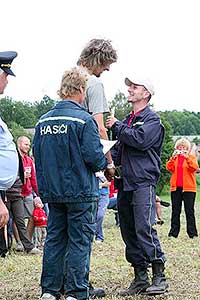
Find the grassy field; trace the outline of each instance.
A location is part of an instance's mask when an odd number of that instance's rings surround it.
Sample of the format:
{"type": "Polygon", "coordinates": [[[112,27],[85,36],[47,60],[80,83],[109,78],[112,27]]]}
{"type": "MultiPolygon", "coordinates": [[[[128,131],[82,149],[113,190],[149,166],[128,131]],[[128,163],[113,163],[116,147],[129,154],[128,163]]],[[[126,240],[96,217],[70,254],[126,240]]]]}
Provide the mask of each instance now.
{"type": "MultiPolygon", "coordinates": [[[[195,240],[188,239],[185,229],[185,216],[182,212],[181,219],[182,227],[178,239],[168,239],[167,235],[169,228],[170,212],[170,208],[163,208],[163,218],[165,222],[163,226],[156,225],[163,249],[166,253],[167,258],[166,271],[166,275],[168,279],[170,287],[169,292],[165,295],[153,297],[145,296],[128,297],[132,299],[142,300],[147,299],[151,300],[155,299],[176,300],[200,300],[200,237],[195,240]]],[[[132,279],[132,269],[125,259],[124,254],[124,245],[121,239],[120,230],[115,225],[114,216],[113,212],[108,210],[104,224],[105,240],[103,244],[96,244],[94,242],[91,263],[91,282],[97,287],[104,287],[107,293],[106,300],[123,299],[116,294],[119,290],[127,287],[132,279]]],[[[9,257],[5,259],[0,259],[0,300],[34,300],[39,299],[40,291],[39,283],[40,279],[42,258],[28,255],[15,253],[13,251],[9,257]]],[[[197,201],[195,205],[197,225],[200,234],[200,201],[197,201]]],[[[166,195],[162,197],[165,200],[169,200],[169,197],[166,195]]]]}

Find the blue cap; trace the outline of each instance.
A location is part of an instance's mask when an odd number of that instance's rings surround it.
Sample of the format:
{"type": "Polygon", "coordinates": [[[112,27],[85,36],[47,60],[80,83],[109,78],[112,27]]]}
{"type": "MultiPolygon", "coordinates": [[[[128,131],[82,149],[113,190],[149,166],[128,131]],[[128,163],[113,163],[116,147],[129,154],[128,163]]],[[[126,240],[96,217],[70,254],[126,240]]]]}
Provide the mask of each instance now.
{"type": "Polygon", "coordinates": [[[15,75],[11,69],[11,64],[13,60],[17,55],[17,52],[13,51],[3,51],[5,52],[0,52],[0,68],[6,73],[10,75],[15,76],[15,75]]]}

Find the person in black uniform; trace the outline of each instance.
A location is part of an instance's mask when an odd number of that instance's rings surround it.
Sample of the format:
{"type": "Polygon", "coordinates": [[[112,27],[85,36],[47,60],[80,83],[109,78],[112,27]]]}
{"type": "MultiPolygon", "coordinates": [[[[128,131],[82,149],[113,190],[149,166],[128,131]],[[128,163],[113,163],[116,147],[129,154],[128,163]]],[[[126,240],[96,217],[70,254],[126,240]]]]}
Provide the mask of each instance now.
{"type": "Polygon", "coordinates": [[[118,180],[118,208],[121,234],[126,246],[126,259],[131,264],[134,269],[135,277],[129,288],[119,292],[121,296],[133,295],[143,293],[150,294],[161,294],[167,291],[168,286],[164,272],[164,264],[166,260],[165,256],[161,248],[157,233],[154,227],[156,212],[156,186],[160,172],[160,157],[164,134],[164,129],[157,114],[149,108],[149,102],[151,97],[154,93],[154,89],[150,81],[145,79],[137,80],[126,78],[125,83],[128,87],[129,96],[128,101],[133,105],[133,110],[123,121],[119,121],[113,116],[108,117],[106,124],[107,128],[111,128],[113,133],[117,136],[119,147],[115,162],[116,168],[121,170],[121,179],[118,180]],[[151,286],[148,277],[147,269],[150,264],[152,265],[153,277],[151,286]]]}

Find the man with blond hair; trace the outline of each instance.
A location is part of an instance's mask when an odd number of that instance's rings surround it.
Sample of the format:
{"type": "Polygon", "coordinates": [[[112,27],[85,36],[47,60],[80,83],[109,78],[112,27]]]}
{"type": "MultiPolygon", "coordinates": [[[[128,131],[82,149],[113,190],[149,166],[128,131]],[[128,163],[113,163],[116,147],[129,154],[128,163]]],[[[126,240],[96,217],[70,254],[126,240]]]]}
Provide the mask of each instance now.
{"type": "Polygon", "coordinates": [[[44,203],[48,203],[49,207],[49,212],[47,230],[47,236],[44,248],[43,268],[41,280],[42,292],[41,300],[57,300],[60,296],[60,290],[64,281],[64,287],[65,299],[70,300],[85,300],[89,298],[89,281],[88,283],[90,261],[91,245],[95,230],[95,224],[97,208],[98,192],[98,186],[95,172],[105,169],[107,161],[103,153],[98,132],[98,127],[96,122],[92,116],[86,112],[82,105],[85,95],[87,80],[87,76],[74,68],[65,72],[62,79],[60,88],[58,93],[61,99],[52,110],[42,116],[36,126],[33,149],[36,166],[36,170],[39,194],[44,203]]]}

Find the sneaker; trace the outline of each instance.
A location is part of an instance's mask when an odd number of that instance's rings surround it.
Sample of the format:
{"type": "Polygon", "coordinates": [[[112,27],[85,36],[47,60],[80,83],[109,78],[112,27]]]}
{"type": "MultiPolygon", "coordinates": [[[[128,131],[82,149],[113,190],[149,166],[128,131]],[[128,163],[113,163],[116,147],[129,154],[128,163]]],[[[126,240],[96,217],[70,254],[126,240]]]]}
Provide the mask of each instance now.
{"type": "Polygon", "coordinates": [[[24,251],[24,247],[21,241],[17,242],[15,250],[18,252],[23,252],[24,251]]]}
{"type": "Polygon", "coordinates": [[[194,237],[189,237],[192,239],[198,239],[198,236],[192,236],[194,237]]]}
{"type": "Polygon", "coordinates": [[[97,240],[96,238],[95,243],[100,243],[98,244],[103,243],[103,240],[99,239],[98,239],[97,240]]]}
{"type": "MultiPolygon", "coordinates": [[[[43,254],[43,252],[37,248],[35,247],[29,251],[28,254],[32,254],[35,255],[39,254],[43,254]]],[[[51,300],[51,298],[49,299],[51,300]]]]}
{"type": "Polygon", "coordinates": [[[45,293],[41,296],[40,300],[56,300],[56,297],[52,295],[49,293],[45,293]]]}
{"type": "Polygon", "coordinates": [[[68,296],[64,299],[67,300],[78,300],[76,298],[71,296],[68,296]]]}
{"type": "Polygon", "coordinates": [[[169,239],[176,239],[177,237],[170,234],[168,236],[169,239]]]}

